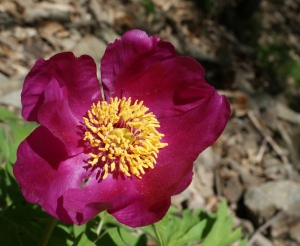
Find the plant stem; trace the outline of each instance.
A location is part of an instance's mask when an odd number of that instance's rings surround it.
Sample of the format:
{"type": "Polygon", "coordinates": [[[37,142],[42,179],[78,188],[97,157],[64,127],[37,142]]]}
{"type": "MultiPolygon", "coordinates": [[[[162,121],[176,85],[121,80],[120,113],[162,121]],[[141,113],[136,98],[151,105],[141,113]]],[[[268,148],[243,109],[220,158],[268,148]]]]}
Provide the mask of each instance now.
{"type": "Polygon", "coordinates": [[[160,233],[157,229],[156,225],[154,224],[151,225],[154,232],[158,241],[158,246],[164,246],[164,242],[160,233]]]}
{"type": "Polygon", "coordinates": [[[58,220],[56,218],[52,217],[51,217],[44,232],[40,241],[38,245],[39,246],[45,246],[47,245],[54,228],[56,225],[58,220]]]}
{"type": "Polygon", "coordinates": [[[102,228],[104,224],[105,219],[107,215],[107,213],[108,212],[104,211],[101,219],[97,228],[96,232],[99,237],[102,228]]]}

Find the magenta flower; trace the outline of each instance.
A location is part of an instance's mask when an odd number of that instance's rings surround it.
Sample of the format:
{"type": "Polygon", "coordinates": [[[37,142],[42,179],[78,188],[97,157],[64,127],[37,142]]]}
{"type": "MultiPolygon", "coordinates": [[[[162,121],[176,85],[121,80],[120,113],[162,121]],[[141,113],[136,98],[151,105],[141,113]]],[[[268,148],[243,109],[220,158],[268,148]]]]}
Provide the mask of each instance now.
{"type": "Polygon", "coordinates": [[[17,154],[17,161],[14,167],[14,174],[27,201],[41,205],[46,212],[66,223],[84,224],[105,209],[120,222],[133,227],[146,225],[160,221],[170,206],[170,198],[184,190],[191,183],[193,162],[201,152],[215,141],[224,129],[230,114],[230,107],[225,97],[218,95],[215,89],[204,81],[204,69],[194,60],[188,57],[178,56],[170,43],[162,41],[157,37],[148,37],[144,31],[133,30],[124,34],[121,38],[108,46],[101,62],[101,75],[104,91],[104,98],[102,97],[99,83],[96,74],[96,65],[92,58],[86,55],[77,58],[70,52],[60,53],[47,60],[38,60],[25,79],[21,97],[23,106],[22,115],[26,120],[38,122],[40,126],[35,130],[20,144],[17,154]]]}

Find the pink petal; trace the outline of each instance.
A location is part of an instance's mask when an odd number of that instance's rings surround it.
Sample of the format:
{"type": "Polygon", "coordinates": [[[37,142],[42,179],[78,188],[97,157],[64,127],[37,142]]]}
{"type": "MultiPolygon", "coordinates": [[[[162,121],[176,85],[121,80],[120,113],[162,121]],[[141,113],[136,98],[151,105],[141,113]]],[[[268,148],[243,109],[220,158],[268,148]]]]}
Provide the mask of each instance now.
{"type": "Polygon", "coordinates": [[[15,177],[21,188],[22,193],[28,202],[36,203],[42,206],[46,212],[66,223],[72,223],[71,217],[74,217],[71,211],[67,211],[63,206],[63,201],[62,194],[71,188],[78,188],[88,176],[89,173],[82,167],[86,164],[82,161],[88,158],[85,154],[81,154],[68,159],[66,150],[61,142],[56,138],[45,128],[40,126],[27,138],[20,144],[17,153],[17,161],[13,167],[15,177]]]}
{"type": "Polygon", "coordinates": [[[50,83],[54,82],[58,83],[60,87],[66,87],[68,92],[67,99],[68,99],[70,108],[75,117],[80,118],[83,116],[90,107],[92,103],[101,100],[100,88],[96,73],[96,65],[92,58],[86,55],[77,58],[70,52],[64,52],[53,56],[49,60],[39,59],[29,73],[25,79],[21,98],[23,107],[22,112],[22,116],[29,121],[35,121],[39,122],[38,116],[38,112],[44,101],[44,93],[47,87],[50,91],[52,86],[46,86],[50,83]]]}
{"type": "Polygon", "coordinates": [[[137,179],[133,179],[136,188],[142,196],[143,199],[137,200],[128,207],[118,210],[107,210],[122,223],[133,227],[146,225],[157,222],[163,217],[169,206],[167,201],[170,197],[179,193],[188,187],[192,179],[192,174],[193,162],[202,151],[213,143],[217,139],[224,129],[230,114],[230,107],[228,102],[225,97],[218,95],[213,88],[211,95],[197,107],[179,116],[168,117],[160,119],[161,127],[160,132],[166,134],[162,141],[170,144],[161,150],[158,155],[157,163],[153,170],[148,170],[141,180],[137,179]]]}
{"type": "Polygon", "coordinates": [[[94,217],[99,213],[105,210],[114,208],[115,209],[121,209],[127,206],[135,201],[140,199],[140,195],[137,191],[132,182],[131,179],[119,176],[120,177],[115,177],[110,173],[107,178],[103,180],[98,177],[96,170],[95,171],[83,188],[79,189],[79,188],[70,189],[63,195],[64,201],[64,207],[68,210],[82,215],[72,218],[74,222],[78,225],[85,223],[94,217]]]}
{"type": "Polygon", "coordinates": [[[170,205],[171,196],[175,195],[183,191],[190,184],[193,175],[192,170],[192,163],[188,165],[180,163],[178,165],[176,162],[169,165],[161,166],[157,165],[151,170],[146,171],[146,174],[140,179],[133,179],[134,184],[141,198],[135,200],[135,202],[124,208],[107,210],[108,212],[114,216],[118,221],[126,225],[133,227],[143,226],[155,223],[162,219],[166,213],[170,205]]]}
{"type": "Polygon", "coordinates": [[[133,227],[146,225],[157,222],[164,216],[170,205],[170,197],[184,190],[191,183],[193,162],[198,154],[214,142],[222,132],[230,115],[230,107],[225,97],[218,95],[214,88],[204,82],[204,70],[199,63],[189,57],[178,57],[171,43],[162,41],[157,37],[148,37],[144,31],[133,30],[124,34],[122,38],[109,45],[101,62],[101,69],[106,99],[110,97],[130,97],[134,100],[141,100],[157,117],[161,125],[160,132],[165,134],[161,142],[169,143],[167,147],[161,149],[154,169],[148,169],[140,180],[134,176],[130,178],[110,173],[105,180],[101,179],[97,167],[93,172],[86,162],[89,156],[83,153],[82,136],[82,118],[90,108],[92,103],[101,100],[100,89],[96,75],[96,67],[93,59],[85,55],[76,59],[72,53],[62,53],[51,57],[48,61],[42,60],[37,61],[25,80],[22,94],[23,118],[42,124],[19,146],[17,162],[14,166],[14,174],[22,189],[22,193],[29,202],[40,204],[51,215],[67,223],[83,224],[105,209],[120,222],[133,227]]]}
{"type": "Polygon", "coordinates": [[[143,196],[149,206],[181,192],[190,184],[192,177],[192,173],[193,163],[199,154],[206,148],[216,141],[224,129],[230,114],[230,107],[228,102],[223,96],[219,96],[215,90],[212,95],[204,101],[197,107],[179,116],[168,117],[159,119],[161,125],[160,132],[166,134],[161,141],[168,143],[168,146],[160,150],[156,164],[153,170],[149,170],[140,180],[133,180],[136,188],[143,196]]]}
{"type": "Polygon", "coordinates": [[[132,30],[125,33],[122,38],[109,45],[108,46],[101,61],[101,76],[104,86],[104,91],[106,99],[116,96],[120,97],[121,91],[124,85],[130,81],[136,76],[144,71],[157,62],[169,59],[177,56],[176,52],[172,44],[168,42],[162,41],[157,36],[149,37],[145,32],[138,30],[132,30]]]}
{"type": "Polygon", "coordinates": [[[164,216],[170,205],[170,197],[179,193],[185,189],[190,184],[192,177],[192,165],[183,165],[172,162],[172,166],[158,166],[146,173],[141,180],[134,177],[130,178],[115,177],[111,174],[104,180],[97,178],[97,174],[93,174],[85,186],[81,189],[70,189],[63,195],[64,207],[69,211],[73,211],[75,215],[81,214],[81,216],[77,216],[71,219],[78,225],[85,223],[104,210],[108,210],[119,222],[132,227],[142,226],[157,222],[164,216]]]}
{"type": "Polygon", "coordinates": [[[75,155],[83,151],[82,141],[84,134],[83,130],[81,129],[83,120],[82,118],[80,119],[76,118],[72,112],[69,106],[68,96],[68,92],[66,87],[60,87],[57,81],[51,81],[46,87],[44,93],[44,101],[39,110],[38,115],[38,119],[41,125],[45,127],[57,138],[62,141],[67,151],[69,156],[75,155]]]}
{"type": "Polygon", "coordinates": [[[163,201],[160,201],[150,206],[142,197],[135,202],[124,208],[116,211],[112,210],[107,211],[116,218],[119,222],[132,227],[139,227],[144,226],[155,223],[162,219],[165,215],[169,208],[171,203],[170,197],[163,201]]]}
{"type": "Polygon", "coordinates": [[[215,142],[224,130],[231,113],[229,104],[227,100],[224,96],[220,96],[214,89],[211,95],[199,105],[195,108],[181,115],[159,119],[161,127],[160,127],[159,131],[165,135],[161,141],[168,143],[168,146],[162,149],[159,153],[157,162],[157,166],[162,165],[168,165],[172,166],[172,163],[176,163],[176,166],[181,165],[191,165],[192,163],[202,151],[215,142]]]}
{"type": "Polygon", "coordinates": [[[124,87],[122,96],[127,97],[131,97],[133,101],[138,100],[142,100],[145,106],[149,108],[155,114],[157,118],[166,117],[182,114],[204,102],[215,90],[212,86],[205,82],[204,77],[204,70],[196,60],[188,57],[177,57],[164,61],[158,62],[127,83],[124,87]]]}

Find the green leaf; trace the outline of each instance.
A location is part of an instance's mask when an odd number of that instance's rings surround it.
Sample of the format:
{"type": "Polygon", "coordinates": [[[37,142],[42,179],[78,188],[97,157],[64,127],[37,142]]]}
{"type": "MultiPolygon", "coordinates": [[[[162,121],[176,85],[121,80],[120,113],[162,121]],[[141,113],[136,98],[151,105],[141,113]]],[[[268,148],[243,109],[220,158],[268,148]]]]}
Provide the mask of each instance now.
{"type": "Polygon", "coordinates": [[[16,159],[16,151],[21,141],[22,141],[37,127],[36,123],[27,122],[17,117],[13,114],[5,109],[0,108],[0,156],[2,161],[4,155],[6,162],[14,163],[16,159]],[[1,123],[2,120],[5,123],[1,123]]]}
{"type": "Polygon", "coordinates": [[[119,246],[132,246],[136,245],[139,240],[139,237],[135,236],[123,227],[117,227],[109,230],[108,232],[113,241],[119,246]]]}
{"type": "Polygon", "coordinates": [[[247,236],[246,238],[245,238],[240,242],[238,246],[247,246],[248,240],[247,236]]]}
{"type": "Polygon", "coordinates": [[[116,244],[108,233],[108,231],[111,229],[109,229],[99,237],[96,241],[96,245],[99,246],[107,245],[112,246],[120,246],[116,244]]]}
{"type": "MultiPolygon", "coordinates": [[[[50,216],[42,210],[40,206],[27,203],[16,206],[12,205],[3,211],[0,217],[8,223],[15,225],[18,229],[20,241],[23,246],[28,245],[37,245],[43,233],[50,218],[50,216]]],[[[48,246],[66,245],[70,245],[74,242],[74,238],[70,232],[72,231],[72,227],[73,226],[61,223],[58,223],[53,232],[49,241],[48,246]]]]}
{"type": "Polygon", "coordinates": [[[9,138],[3,126],[0,125],[0,162],[1,160],[0,165],[2,164],[3,159],[5,160],[9,159],[10,154],[10,150],[8,142],[8,138],[9,138]]]}
{"type": "Polygon", "coordinates": [[[12,246],[10,245],[17,246],[22,246],[22,245],[19,238],[18,229],[16,225],[12,223],[11,223],[2,217],[0,215],[0,245],[5,246],[12,246]]]}
{"type": "Polygon", "coordinates": [[[77,237],[84,232],[87,226],[85,225],[87,224],[84,224],[80,226],[78,226],[74,224],[73,227],[73,231],[75,238],[77,237]]]}
{"type": "MultiPolygon", "coordinates": [[[[71,246],[73,244],[74,238],[71,232],[73,231],[72,225],[66,224],[59,221],[53,231],[47,246],[67,245],[69,245],[71,246]]],[[[50,220],[47,220],[47,224],[48,222],[50,220]]]]}
{"type": "Polygon", "coordinates": [[[163,231],[168,227],[169,220],[169,216],[167,215],[163,217],[163,219],[156,223],[155,224],[158,230],[163,231]]]}
{"type": "Polygon", "coordinates": [[[203,220],[196,224],[187,231],[185,235],[178,239],[177,243],[179,244],[177,245],[186,245],[191,242],[198,242],[201,237],[201,235],[206,225],[207,220],[203,220]]]}
{"type": "MultiPolygon", "coordinates": [[[[166,214],[163,218],[163,219],[156,223],[155,224],[156,229],[160,236],[163,242],[167,241],[166,240],[164,233],[168,225],[169,221],[169,216],[167,215],[166,214]]],[[[153,234],[153,239],[157,240],[156,236],[153,230],[153,228],[151,228],[153,233],[152,236],[153,234]]]]}
{"type": "Polygon", "coordinates": [[[239,228],[235,229],[231,234],[228,234],[228,237],[224,237],[222,243],[222,245],[230,245],[235,242],[239,240],[240,238],[241,240],[242,235],[241,228],[239,228]]]}
{"type": "Polygon", "coordinates": [[[20,240],[22,243],[22,245],[30,245],[37,244],[43,231],[46,226],[47,220],[49,216],[43,212],[46,217],[46,219],[39,218],[40,214],[38,207],[30,204],[26,206],[11,206],[5,210],[1,217],[9,223],[13,224],[17,227],[20,234],[20,240]]]}
{"type": "MultiPolygon", "coordinates": [[[[169,234],[168,233],[170,230],[171,224],[169,224],[170,219],[170,214],[173,212],[177,212],[177,210],[175,207],[171,206],[168,211],[166,215],[164,216],[162,220],[154,224],[157,226],[157,227],[159,231],[163,231],[162,235],[164,242],[165,242],[169,241],[167,239],[169,234]]],[[[156,236],[151,225],[148,226],[140,227],[141,230],[153,239],[156,240],[156,236]]]]}
{"type": "Polygon", "coordinates": [[[18,117],[8,110],[6,108],[0,107],[0,121],[3,121],[8,119],[11,120],[17,120],[18,118],[18,117]]]}
{"type": "Polygon", "coordinates": [[[232,216],[227,216],[227,207],[226,202],[224,199],[219,206],[217,213],[217,217],[211,229],[201,244],[201,246],[212,246],[210,245],[219,246],[228,246],[234,242],[238,241],[241,237],[241,229],[239,228],[235,230],[235,231],[231,233],[233,222],[232,216]]]}
{"type": "Polygon", "coordinates": [[[71,246],[95,246],[95,243],[91,242],[85,233],[86,232],[81,232],[76,238],[74,244],[71,246]]]}
{"type": "Polygon", "coordinates": [[[147,238],[145,234],[142,234],[138,239],[137,244],[136,242],[135,246],[146,246],[147,244],[147,238]]]}
{"type": "MultiPolygon", "coordinates": [[[[181,215],[181,218],[179,211],[174,207],[172,205],[163,220],[155,224],[159,229],[162,235],[165,245],[170,245],[183,246],[189,244],[190,246],[192,242],[200,242],[205,228],[207,223],[207,219],[201,219],[200,214],[204,211],[200,210],[184,210],[181,215]]],[[[140,229],[155,240],[157,240],[155,235],[150,225],[145,227],[141,227],[140,229]]]]}

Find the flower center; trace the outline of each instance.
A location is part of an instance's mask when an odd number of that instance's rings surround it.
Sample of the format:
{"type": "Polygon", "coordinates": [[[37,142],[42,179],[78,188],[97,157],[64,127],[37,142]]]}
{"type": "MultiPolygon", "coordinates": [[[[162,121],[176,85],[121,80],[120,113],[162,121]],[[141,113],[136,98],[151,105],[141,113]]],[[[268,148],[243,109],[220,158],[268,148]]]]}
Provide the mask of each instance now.
{"type": "Polygon", "coordinates": [[[83,117],[87,130],[85,133],[84,141],[87,141],[91,147],[89,164],[93,166],[96,164],[103,169],[103,180],[107,177],[110,172],[120,171],[130,178],[131,174],[141,179],[141,174],[145,173],[144,169],[153,168],[160,149],[168,145],[167,143],[161,143],[160,140],[165,135],[160,133],[155,129],[160,127],[159,123],[154,114],[151,112],[146,113],[149,109],[143,105],[143,101],[137,101],[131,105],[131,98],[126,99],[110,98],[110,103],[103,101],[92,105],[91,109],[87,113],[87,117],[83,117]]]}

